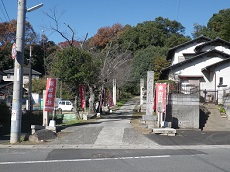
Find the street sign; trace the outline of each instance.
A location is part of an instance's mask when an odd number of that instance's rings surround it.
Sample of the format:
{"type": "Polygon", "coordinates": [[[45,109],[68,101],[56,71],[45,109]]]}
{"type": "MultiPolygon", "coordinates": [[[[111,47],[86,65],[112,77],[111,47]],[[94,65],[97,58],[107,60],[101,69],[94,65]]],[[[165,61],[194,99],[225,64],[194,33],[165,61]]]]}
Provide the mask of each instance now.
{"type": "Polygon", "coordinates": [[[12,59],[16,59],[15,58],[17,55],[16,45],[15,42],[12,46],[12,59]]]}

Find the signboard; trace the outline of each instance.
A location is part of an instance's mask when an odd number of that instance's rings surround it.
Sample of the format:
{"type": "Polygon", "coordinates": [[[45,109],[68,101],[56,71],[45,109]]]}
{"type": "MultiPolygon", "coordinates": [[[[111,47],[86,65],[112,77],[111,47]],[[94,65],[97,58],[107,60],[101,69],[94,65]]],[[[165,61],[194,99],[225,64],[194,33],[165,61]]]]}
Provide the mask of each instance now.
{"type": "Polygon", "coordinates": [[[15,42],[12,46],[12,59],[15,59],[17,55],[16,45],[15,42]]]}
{"type": "Polygon", "coordinates": [[[52,111],[54,110],[54,106],[56,94],[56,90],[57,80],[56,78],[47,78],[46,89],[46,93],[45,97],[46,97],[45,101],[46,99],[45,104],[45,109],[43,110],[48,111],[52,111]]]}
{"type": "Polygon", "coordinates": [[[83,84],[81,84],[79,88],[80,90],[80,98],[81,108],[83,109],[87,108],[85,106],[85,85],[83,84]]]}
{"type": "Polygon", "coordinates": [[[109,101],[109,105],[110,107],[114,106],[113,99],[113,94],[114,93],[110,92],[109,101]]]}
{"type": "Polygon", "coordinates": [[[3,100],[6,98],[5,94],[1,93],[0,94],[0,99],[3,100]]]}
{"type": "Polygon", "coordinates": [[[106,98],[107,97],[106,92],[106,88],[104,88],[103,91],[103,98],[102,102],[103,100],[103,104],[105,107],[107,103],[106,98]]]}
{"type": "Polygon", "coordinates": [[[165,83],[157,83],[156,86],[156,104],[155,102],[156,110],[157,112],[161,112],[162,113],[166,111],[166,96],[167,84],[165,83]]]}

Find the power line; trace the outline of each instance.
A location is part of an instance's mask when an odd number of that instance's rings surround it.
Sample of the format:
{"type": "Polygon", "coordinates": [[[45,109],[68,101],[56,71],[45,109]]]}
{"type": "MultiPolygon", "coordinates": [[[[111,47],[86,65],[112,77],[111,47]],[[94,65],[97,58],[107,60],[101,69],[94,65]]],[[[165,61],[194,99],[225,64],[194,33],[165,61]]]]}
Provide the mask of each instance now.
{"type": "MultiPolygon", "coordinates": [[[[5,19],[5,21],[7,21],[6,16],[3,10],[1,9],[3,8],[1,8],[0,9],[5,19]]],[[[3,20],[2,18],[2,22],[5,22],[3,20]]],[[[0,6],[1,7],[3,6],[0,6]]]]}
{"type": "Polygon", "coordinates": [[[3,22],[2,18],[0,16],[0,20],[3,22]]]}
{"type": "MultiPolygon", "coordinates": [[[[10,19],[4,3],[3,0],[1,0],[3,7],[8,18],[8,21],[10,21],[10,19]]],[[[5,16],[5,15],[4,16],[5,16]]],[[[6,17],[5,17],[6,18],[6,17]]]]}
{"type": "Polygon", "coordinates": [[[180,8],[180,6],[181,0],[179,0],[179,2],[177,12],[177,21],[178,19],[180,8]]]}

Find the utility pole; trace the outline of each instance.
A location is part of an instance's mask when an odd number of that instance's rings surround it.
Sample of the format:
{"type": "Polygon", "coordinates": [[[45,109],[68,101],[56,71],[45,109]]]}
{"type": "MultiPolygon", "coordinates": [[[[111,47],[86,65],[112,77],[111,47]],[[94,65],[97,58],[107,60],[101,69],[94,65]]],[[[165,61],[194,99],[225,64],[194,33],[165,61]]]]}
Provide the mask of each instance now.
{"type": "Polygon", "coordinates": [[[30,51],[29,66],[29,82],[28,97],[28,109],[30,113],[31,113],[33,109],[32,98],[32,94],[31,96],[32,92],[32,64],[31,66],[32,60],[32,48],[30,45],[30,51]]]}
{"type": "Polygon", "coordinates": [[[18,12],[17,21],[16,42],[16,47],[17,55],[15,59],[14,68],[14,74],[13,95],[12,105],[11,124],[11,129],[10,142],[11,144],[16,143],[20,141],[21,127],[22,106],[22,96],[23,76],[24,55],[24,50],[25,30],[25,24],[26,12],[30,12],[42,6],[44,4],[40,4],[33,7],[29,9],[26,9],[26,0],[18,0],[18,12]]]}
{"type": "Polygon", "coordinates": [[[26,0],[18,0],[18,12],[17,21],[16,42],[16,47],[17,55],[15,59],[14,68],[14,74],[13,95],[12,105],[11,124],[11,132],[10,143],[15,143],[20,141],[21,124],[22,104],[22,95],[23,75],[24,55],[24,48],[25,30],[25,26],[26,6],[26,0]]]}

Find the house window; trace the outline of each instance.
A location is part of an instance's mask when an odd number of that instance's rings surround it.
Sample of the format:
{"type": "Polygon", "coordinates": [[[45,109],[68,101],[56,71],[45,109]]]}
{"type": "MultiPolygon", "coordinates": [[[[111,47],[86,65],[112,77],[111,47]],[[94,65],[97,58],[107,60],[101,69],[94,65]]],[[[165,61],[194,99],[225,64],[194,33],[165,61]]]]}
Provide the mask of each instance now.
{"type": "Polygon", "coordinates": [[[219,80],[219,85],[223,85],[223,77],[220,77],[219,80]]]}
{"type": "Polygon", "coordinates": [[[7,79],[10,79],[10,74],[7,74],[7,79]]]}
{"type": "Polygon", "coordinates": [[[179,56],[178,59],[178,63],[179,63],[185,60],[184,56],[179,56]]]}

